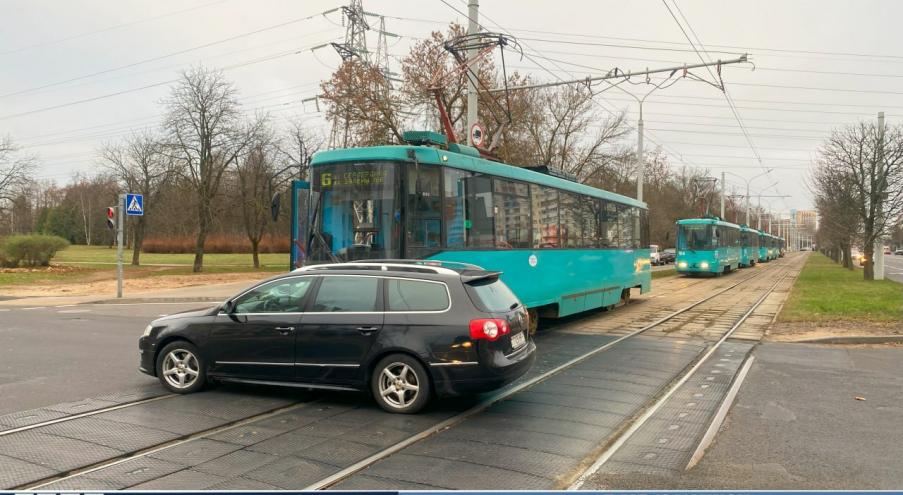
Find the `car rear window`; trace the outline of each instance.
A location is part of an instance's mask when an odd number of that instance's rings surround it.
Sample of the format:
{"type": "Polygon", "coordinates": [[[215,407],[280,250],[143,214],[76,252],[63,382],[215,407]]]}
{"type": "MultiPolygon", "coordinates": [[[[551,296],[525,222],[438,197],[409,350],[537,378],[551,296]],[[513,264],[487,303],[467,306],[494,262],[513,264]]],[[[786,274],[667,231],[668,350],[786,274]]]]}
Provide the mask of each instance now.
{"type": "Polygon", "coordinates": [[[507,285],[497,278],[475,280],[467,284],[466,283],[467,291],[473,301],[480,309],[490,312],[498,312],[507,311],[521,304],[514,293],[509,289],[507,285]]]}
{"type": "Polygon", "coordinates": [[[387,295],[388,311],[443,311],[449,307],[449,301],[447,289],[443,283],[437,282],[396,279],[388,279],[386,287],[387,295]]]}

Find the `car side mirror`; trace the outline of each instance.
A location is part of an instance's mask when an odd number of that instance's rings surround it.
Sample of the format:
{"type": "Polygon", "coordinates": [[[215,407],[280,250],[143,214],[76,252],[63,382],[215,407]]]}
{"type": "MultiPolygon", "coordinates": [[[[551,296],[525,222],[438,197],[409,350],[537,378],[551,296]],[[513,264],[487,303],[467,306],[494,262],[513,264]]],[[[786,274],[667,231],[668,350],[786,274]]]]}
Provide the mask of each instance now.
{"type": "Polygon", "coordinates": [[[222,307],[222,310],[227,314],[231,314],[234,312],[235,308],[235,304],[233,300],[227,300],[222,307]]]}

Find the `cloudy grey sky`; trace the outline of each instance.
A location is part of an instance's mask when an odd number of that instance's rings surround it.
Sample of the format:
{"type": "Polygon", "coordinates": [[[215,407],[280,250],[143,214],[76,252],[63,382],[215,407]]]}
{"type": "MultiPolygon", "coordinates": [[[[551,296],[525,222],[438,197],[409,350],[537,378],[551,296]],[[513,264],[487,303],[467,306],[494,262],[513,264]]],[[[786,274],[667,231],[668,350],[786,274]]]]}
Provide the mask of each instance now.
{"type": "MultiPolygon", "coordinates": [[[[180,70],[198,62],[223,69],[236,85],[247,111],[269,111],[276,123],[299,117],[313,127],[326,126],[315,106],[300,101],[317,94],[319,84],[340,62],[332,49],[315,47],[343,37],[341,14],[319,15],[342,4],[343,0],[107,0],[0,0],[0,131],[40,158],[39,176],[65,183],[75,173],[96,168],[96,150],[102,143],[160,123],[160,101],[180,70]]],[[[791,195],[790,199],[769,200],[776,211],[812,207],[805,181],[814,151],[832,128],[886,112],[891,124],[903,120],[903,56],[898,55],[903,39],[898,21],[903,17],[903,1],[669,0],[676,4],[713,58],[729,58],[747,51],[756,65],[724,67],[723,78],[756,151],[749,145],[722,93],[707,84],[685,80],[648,98],[645,108],[647,150],[660,145],[673,164],[708,167],[714,176],[728,170],[728,188],[745,189],[744,180],[772,167],[773,173],[753,181],[752,193],[791,195]]],[[[582,77],[614,68],[638,70],[699,61],[661,0],[538,1],[481,0],[481,22],[488,30],[507,31],[519,38],[532,59],[514,60],[509,64],[541,81],[582,77]]],[[[466,0],[364,0],[365,10],[386,16],[387,30],[402,36],[390,40],[390,55],[405,56],[411,43],[452,21],[465,22],[466,0]]],[[[637,104],[623,92],[609,91],[597,97],[601,109],[627,111],[631,122],[636,122],[637,104]]]]}

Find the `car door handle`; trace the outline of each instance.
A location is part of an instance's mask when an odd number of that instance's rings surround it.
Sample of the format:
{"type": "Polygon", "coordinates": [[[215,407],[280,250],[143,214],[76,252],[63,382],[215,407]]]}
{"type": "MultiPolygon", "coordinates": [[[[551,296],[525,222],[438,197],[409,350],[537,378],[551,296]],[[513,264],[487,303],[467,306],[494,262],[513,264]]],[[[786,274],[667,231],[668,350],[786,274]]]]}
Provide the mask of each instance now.
{"type": "Polygon", "coordinates": [[[277,330],[280,334],[285,335],[287,335],[295,331],[295,327],[276,327],[275,330],[277,330]]]}
{"type": "Polygon", "coordinates": [[[360,326],[362,327],[357,327],[357,329],[360,333],[364,335],[368,335],[378,330],[379,328],[380,327],[372,326],[360,326]]]}

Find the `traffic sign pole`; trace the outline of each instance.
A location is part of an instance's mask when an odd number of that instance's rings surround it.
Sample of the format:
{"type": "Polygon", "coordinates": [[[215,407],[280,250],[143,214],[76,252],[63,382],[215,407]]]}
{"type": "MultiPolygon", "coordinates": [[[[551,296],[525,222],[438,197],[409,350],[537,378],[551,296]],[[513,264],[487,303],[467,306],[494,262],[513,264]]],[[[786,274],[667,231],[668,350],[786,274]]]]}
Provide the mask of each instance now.
{"type": "Polygon", "coordinates": [[[117,229],[117,298],[122,298],[123,294],[123,254],[124,232],[124,221],[126,205],[126,194],[119,194],[117,229]]]}

